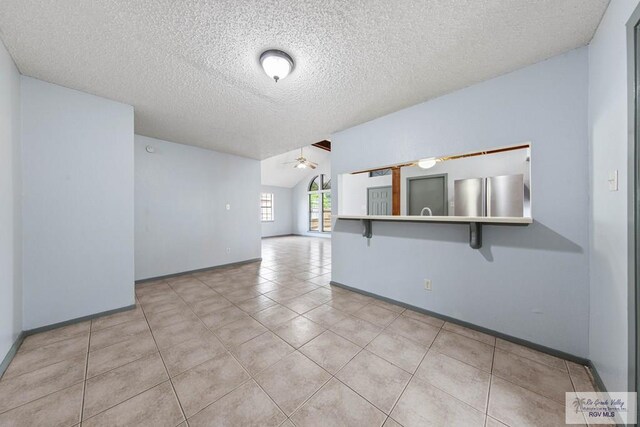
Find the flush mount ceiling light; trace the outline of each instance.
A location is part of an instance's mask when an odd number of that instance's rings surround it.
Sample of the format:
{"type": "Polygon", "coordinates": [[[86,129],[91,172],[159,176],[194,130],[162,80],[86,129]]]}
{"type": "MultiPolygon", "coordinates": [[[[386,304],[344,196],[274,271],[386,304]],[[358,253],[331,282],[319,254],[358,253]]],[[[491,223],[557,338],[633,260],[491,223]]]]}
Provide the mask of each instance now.
{"type": "Polygon", "coordinates": [[[260,57],[260,62],[265,72],[269,77],[274,79],[276,83],[280,80],[288,76],[294,67],[293,59],[286,53],[281,50],[268,50],[262,53],[260,57]]]}
{"type": "Polygon", "coordinates": [[[429,158],[425,159],[422,159],[418,161],[418,166],[423,169],[427,169],[431,168],[435,166],[439,159],[433,158],[429,158]]]}

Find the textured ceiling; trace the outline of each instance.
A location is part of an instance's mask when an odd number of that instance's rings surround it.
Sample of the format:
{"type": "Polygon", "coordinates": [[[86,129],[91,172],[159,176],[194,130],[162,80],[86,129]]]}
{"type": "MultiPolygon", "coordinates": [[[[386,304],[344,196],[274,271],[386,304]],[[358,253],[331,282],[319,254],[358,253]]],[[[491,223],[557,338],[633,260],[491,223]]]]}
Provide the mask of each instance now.
{"type": "Polygon", "coordinates": [[[331,133],[538,61],[588,43],[609,1],[605,0],[395,0],[217,0],[99,0],[1,0],[0,5],[0,36],[23,74],[134,105],[136,133],[178,142],[261,159],[330,137],[331,133]],[[276,84],[263,73],[258,62],[259,54],[270,47],[288,51],[297,63],[294,72],[286,79],[276,84]]]}
{"type": "Polygon", "coordinates": [[[262,185],[268,185],[291,188],[298,184],[302,180],[313,175],[318,173],[317,171],[330,162],[330,153],[324,150],[312,146],[308,146],[303,149],[304,157],[320,166],[315,170],[294,168],[292,164],[285,164],[293,161],[300,156],[300,150],[295,150],[266,159],[261,161],[261,181],[262,185]]]}

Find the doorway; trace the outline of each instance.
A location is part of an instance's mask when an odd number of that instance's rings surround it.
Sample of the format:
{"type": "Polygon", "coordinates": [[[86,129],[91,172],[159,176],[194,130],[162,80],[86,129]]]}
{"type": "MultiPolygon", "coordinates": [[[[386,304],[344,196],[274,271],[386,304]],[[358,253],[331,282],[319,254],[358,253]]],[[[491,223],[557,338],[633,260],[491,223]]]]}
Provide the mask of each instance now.
{"type": "Polygon", "coordinates": [[[392,215],[392,186],[384,186],[382,187],[371,187],[367,189],[367,215],[392,215]]]}
{"type": "Polygon", "coordinates": [[[429,213],[434,216],[448,216],[448,210],[447,174],[433,175],[407,178],[407,215],[418,216],[429,213]]]}

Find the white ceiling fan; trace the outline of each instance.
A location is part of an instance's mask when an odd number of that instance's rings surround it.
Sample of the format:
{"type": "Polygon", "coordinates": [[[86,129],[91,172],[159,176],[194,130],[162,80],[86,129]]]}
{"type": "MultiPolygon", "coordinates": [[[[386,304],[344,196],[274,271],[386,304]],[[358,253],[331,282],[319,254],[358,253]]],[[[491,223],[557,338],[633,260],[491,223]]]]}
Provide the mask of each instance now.
{"type": "Polygon", "coordinates": [[[317,163],[310,161],[306,158],[304,157],[303,152],[303,148],[301,148],[300,151],[300,157],[296,158],[295,160],[291,162],[286,162],[282,164],[288,165],[289,164],[293,164],[293,167],[299,169],[304,169],[309,168],[314,169],[317,167],[317,163]]]}

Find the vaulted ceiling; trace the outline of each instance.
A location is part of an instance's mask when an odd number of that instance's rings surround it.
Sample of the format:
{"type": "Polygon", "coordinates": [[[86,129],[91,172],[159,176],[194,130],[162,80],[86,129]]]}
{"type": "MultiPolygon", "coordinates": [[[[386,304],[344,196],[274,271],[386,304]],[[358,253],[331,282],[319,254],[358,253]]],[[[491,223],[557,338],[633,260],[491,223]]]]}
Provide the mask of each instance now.
{"type": "Polygon", "coordinates": [[[330,137],[331,133],[587,44],[590,40],[609,1],[605,0],[394,0],[249,0],[136,0],[4,0],[0,2],[0,35],[22,74],[134,105],[136,133],[182,143],[262,159],[330,137]],[[261,52],[271,47],[286,50],[297,63],[290,77],[276,84],[264,74],[257,60],[261,52]]]}

